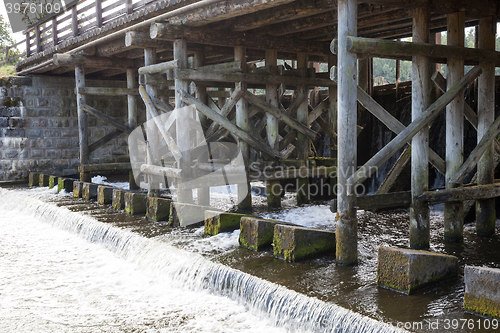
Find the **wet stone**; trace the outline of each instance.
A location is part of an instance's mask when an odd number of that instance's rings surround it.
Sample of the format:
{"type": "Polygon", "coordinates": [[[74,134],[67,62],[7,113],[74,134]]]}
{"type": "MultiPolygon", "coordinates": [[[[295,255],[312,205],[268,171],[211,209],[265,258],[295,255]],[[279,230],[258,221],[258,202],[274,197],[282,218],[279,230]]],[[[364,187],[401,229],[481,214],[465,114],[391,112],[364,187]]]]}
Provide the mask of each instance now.
{"type": "Polygon", "coordinates": [[[257,251],[265,247],[271,246],[273,241],[274,231],[275,225],[279,224],[290,225],[294,225],[291,223],[283,222],[272,220],[258,218],[245,216],[241,218],[240,225],[240,230],[239,242],[240,246],[253,250],[257,251]]]}
{"type": "Polygon", "coordinates": [[[173,202],[170,206],[171,207],[168,225],[175,227],[200,226],[204,224],[206,210],[214,210],[213,208],[205,206],[201,206],[193,204],[189,204],[173,202]]]}
{"type": "Polygon", "coordinates": [[[74,181],[73,184],[73,196],[74,198],[78,198],[82,197],[83,191],[82,193],[83,186],[83,182],[79,181],[74,181]]]}
{"type": "Polygon", "coordinates": [[[88,182],[83,182],[82,191],[82,198],[86,199],[87,200],[92,200],[97,198],[97,194],[98,186],[97,184],[87,183],[88,182]]]}
{"type": "Polygon", "coordinates": [[[170,207],[172,201],[171,199],[154,197],[147,197],[147,206],[146,217],[155,221],[169,221],[170,207]]]}
{"type": "Polygon", "coordinates": [[[142,193],[126,192],[124,195],[124,203],[125,211],[129,214],[134,215],[141,214],[145,214],[146,212],[146,194],[142,193]]]}
{"type": "Polygon", "coordinates": [[[334,232],[288,225],[275,224],[274,228],[273,245],[275,257],[291,262],[328,253],[335,253],[336,247],[336,241],[334,232]]]}
{"type": "Polygon", "coordinates": [[[49,186],[49,177],[51,176],[44,174],[40,174],[39,179],[39,186],[41,187],[45,187],[49,186]]]}
{"type": "Polygon", "coordinates": [[[49,176],[49,185],[48,185],[50,189],[51,189],[58,185],[58,177],[56,176],[49,176]]]}
{"type": "Polygon", "coordinates": [[[124,203],[124,195],[125,191],[121,189],[113,189],[112,200],[112,207],[116,209],[120,210],[124,209],[125,204],[124,203]]]}
{"type": "Polygon", "coordinates": [[[421,288],[431,285],[445,279],[457,276],[458,272],[458,257],[435,253],[427,251],[384,247],[380,247],[378,251],[377,284],[382,287],[395,290],[403,293],[410,294],[421,288]]]}
{"type": "Polygon", "coordinates": [[[464,307],[466,311],[477,314],[493,318],[500,319],[500,269],[496,268],[479,267],[471,266],[465,266],[464,275],[465,286],[464,303],[464,307]]]}
{"type": "Polygon", "coordinates": [[[73,180],[68,178],[63,178],[59,177],[58,180],[58,192],[60,192],[63,190],[64,190],[69,193],[73,190],[73,180]]]}
{"type": "Polygon", "coordinates": [[[36,173],[30,173],[29,175],[29,179],[28,186],[39,186],[40,174],[36,173]]]}
{"type": "Polygon", "coordinates": [[[216,235],[220,233],[226,232],[230,232],[240,228],[240,222],[241,218],[247,216],[243,214],[229,213],[223,213],[216,211],[207,210],[204,214],[204,230],[205,234],[212,235],[216,235]]]}
{"type": "Polygon", "coordinates": [[[113,188],[108,186],[100,185],[98,187],[97,200],[98,204],[110,204],[112,203],[113,193],[113,188]]]}

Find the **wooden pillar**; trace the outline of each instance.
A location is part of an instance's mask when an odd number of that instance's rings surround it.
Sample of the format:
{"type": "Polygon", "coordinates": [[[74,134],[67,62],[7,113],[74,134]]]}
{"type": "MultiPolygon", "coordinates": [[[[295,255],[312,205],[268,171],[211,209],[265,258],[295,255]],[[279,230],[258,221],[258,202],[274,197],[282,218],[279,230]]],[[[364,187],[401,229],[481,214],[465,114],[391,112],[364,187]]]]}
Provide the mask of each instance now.
{"type": "MultiPolygon", "coordinates": [[[[239,210],[244,211],[250,210],[252,206],[251,187],[249,182],[238,184],[238,206],[239,210]]],[[[245,99],[241,98],[236,105],[236,125],[245,131],[249,131],[249,123],[248,104],[245,99]]],[[[238,140],[238,146],[244,159],[247,170],[249,170],[250,148],[248,144],[241,140],[238,140]]],[[[246,48],[241,46],[236,46],[234,49],[234,61],[241,61],[246,65],[246,48]]],[[[245,92],[247,89],[247,85],[242,82],[242,88],[245,92]]],[[[243,68],[246,73],[246,67],[244,64],[243,68]]],[[[238,86],[237,82],[236,86],[238,86]]]]}
{"type": "MultiPolygon", "coordinates": [[[[495,63],[480,63],[483,73],[478,79],[478,132],[477,139],[478,143],[494,121],[495,115],[495,63]]],[[[495,223],[496,219],[495,206],[495,199],[489,199],[485,200],[476,200],[476,231],[479,236],[489,236],[495,234],[495,223]]],[[[477,170],[478,176],[477,180],[479,185],[490,184],[494,182],[494,155],[493,144],[491,144],[478,162],[477,170]]],[[[496,22],[492,22],[492,18],[484,18],[479,21],[478,45],[480,49],[495,50],[496,28],[496,22]]]]}
{"type": "MultiPolygon", "coordinates": [[[[309,151],[310,141],[305,135],[298,133],[297,136],[298,141],[297,154],[298,159],[302,164],[303,167],[309,167],[309,151]]],[[[308,203],[310,198],[309,183],[309,178],[297,178],[297,190],[296,195],[297,205],[303,205],[308,203]]],[[[297,121],[307,126],[307,120],[309,111],[308,106],[308,100],[306,97],[303,102],[297,107],[297,121]]],[[[308,55],[305,53],[297,53],[297,69],[307,69],[308,61],[308,55]]],[[[301,91],[305,96],[309,96],[306,85],[300,85],[296,88],[301,91]]]]}
{"type": "MultiPolygon", "coordinates": [[[[329,103],[328,116],[330,127],[336,131],[337,129],[337,86],[329,86],[329,103]]],[[[337,62],[337,57],[332,54],[328,56],[328,64],[329,72],[332,73],[332,67],[336,74],[337,62]]],[[[330,194],[332,198],[336,198],[336,193],[337,177],[330,177],[330,194]]],[[[337,151],[336,146],[337,142],[330,139],[330,158],[337,158],[337,151]]]]}
{"type": "MultiPolygon", "coordinates": [[[[82,104],[86,103],[85,95],[81,94],[77,94],[77,101],[78,123],[79,133],[80,161],[80,165],[89,164],[89,152],[88,139],[87,118],[87,114],[81,107],[82,104]]],[[[84,68],[80,66],[75,68],[75,74],[76,88],[85,88],[85,73],[84,68]]],[[[90,173],[81,171],[80,174],[80,181],[87,182],[91,181],[90,173]]]]}
{"type": "MultiPolygon", "coordinates": [[[[429,208],[427,204],[416,200],[416,197],[428,189],[428,138],[429,136],[428,127],[425,127],[412,138],[411,171],[411,182],[412,202],[410,208],[410,247],[417,249],[428,248],[430,241],[430,229],[429,208]]],[[[419,118],[422,113],[429,105],[429,59],[421,56],[414,56],[412,59],[412,120],[419,118]]],[[[413,11],[413,42],[418,42],[429,43],[429,30],[430,14],[428,9],[424,7],[420,7],[413,11]]]]}
{"type": "Polygon", "coordinates": [[[78,36],[79,32],[78,21],[77,4],[75,4],[72,8],[72,31],[73,37],[74,37],[78,36]]]}
{"type": "Polygon", "coordinates": [[[57,16],[54,16],[52,19],[52,34],[53,46],[55,47],[58,43],[58,31],[57,16]]]}
{"type": "MultiPolygon", "coordinates": [[[[131,129],[135,129],[137,126],[137,99],[135,95],[127,95],[128,109],[128,124],[131,129]]],[[[136,71],[132,69],[127,69],[127,89],[137,89],[138,87],[136,77],[136,71]]],[[[133,171],[129,171],[129,188],[132,190],[136,190],[140,187],[136,184],[134,176],[133,171]]]]}
{"type": "Polygon", "coordinates": [[[102,19],[103,21],[102,12],[102,0],[95,0],[96,21],[97,28],[98,27],[102,27],[102,19]]]}
{"type": "MultiPolygon", "coordinates": [[[[210,187],[197,188],[197,204],[204,206],[210,206],[210,187]]],[[[196,98],[206,105],[208,104],[208,97],[207,93],[206,86],[197,83],[195,92],[196,98]]],[[[205,65],[205,53],[202,51],[196,51],[194,54],[194,67],[196,68],[201,67],[205,65]]],[[[199,112],[198,111],[197,115],[200,122],[203,128],[206,128],[208,120],[206,116],[199,112]]],[[[208,163],[208,152],[202,155],[197,157],[199,161],[204,163],[208,163]]]]}
{"type": "MultiPolygon", "coordinates": [[[[147,125],[146,129],[148,144],[149,148],[147,152],[148,159],[147,163],[151,165],[157,165],[158,161],[158,152],[159,148],[158,135],[158,131],[153,121],[149,121],[153,118],[148,114],[147,115],[148,127],[147,125]]],[[[157,62],[156,49],[152,48],[145,48],[144,51],[144,60],[145,66],[153,65],[157,62]]],[[[155,183],[155,182],[159,182],[159,178],[150,174],[147,178],[148,178],[148,196],[155,197],[159,197],[160,194],[158,189],[151,188],[151,185],[155,183]]],[[[146,91],[149,96],[156,98],[157,96],[157,87],[150,85],[146,85],[146,91]]]]}
{"type": "Polygon", "coordinates": [[[347,183],[347,179],[356,171],[357,160],[357,54],[347,52],[347,36],[357,36],[357,0],[338,0],[338,7],[338,115],[338,167],[337,174],[338,178],[337,199],[336,260],[337,265],[354,265],[357,261],[357,220],[355,204],[356,198],[353,186],[347,183]]]}
{"type": "Polygon", "coordinates": [[[369,92],[369,58],[367,57],[358,60],[358,84],[362,90],[363,89],[365,92],[369,92]]]}
{"type": "MultiPolygon", "coordinates": [[[[281,207],[281,185],[279,180],[274,180],[272,181],[266,181],[266,189],[268,208],[277,208],[281,207]]],[[[273,116],[267,113],[267,125],[266,130],[268,142],[271,148],[278,150],[279,148],[278,133],[278,120],[273,116]]],[[[271,66],[271,75],[277,75],[277,50],[273,49],[268,49],[265,53],[265,66],[271,66]]],[[[266,87],[266,101],[272,105],[278,107],[278,86],[274,84],[268,84],[266,87]]]]}
{"type": "Polygon", "coordinates": [[[133,4],[132,0],[126,0],[126,11],[127,15],[129,15],[133,13],[133,4]]]}
{"type": "MultiPolygon", "coordinates": [[[[191,143],[190,133],[184,129],[189,128],[189,120],[190,114],[185,110],[178,110],[186,106],[181,100],[181,96],[178,90],[189,91],[189,82],[186,80],[182,80],[175,78],[175,108],[178,109],[176,123],[176,138],[177,144],[182,153],[180,168],[188,175],[191,168],[191,160],[189,151],[191,143]]],[[[173,44],[174,52],[174,59],[179,61],[179,69],[185,69],[188,67],[187,52],[187,42],[182,39],[176,39],[173,44]]],[[[181,203],[191,203],[193,199],[192,196],[192,190],[184,189],[182,181],[178,183],[177,201],[181,203]]]]}
{"type": "MultiPolygon", "coordinates": [[[[453,184],[449,184],[449,180],[454,176],[457,170],[461,167],[463,160],[464,97],[462,91],[446,108],[446,169],[445,184],[447,189],[457,186],[453,184]]],[[[444,208],[444,237],[446,241],[451,241],[458,242],[463,240],[463,201],[445,203],[444,208]]],[[[464,46],[465,32],[465,16],[463,12],[459,12],[447,15],[448,26],[447,37],[447,45],[458,46],[464,46]]],[[[447,78],[447,89],[449,89],[464,76],[464,61],[459,59],[453,59],[449,58],[447,62],[448,73],[447,78]]]]}

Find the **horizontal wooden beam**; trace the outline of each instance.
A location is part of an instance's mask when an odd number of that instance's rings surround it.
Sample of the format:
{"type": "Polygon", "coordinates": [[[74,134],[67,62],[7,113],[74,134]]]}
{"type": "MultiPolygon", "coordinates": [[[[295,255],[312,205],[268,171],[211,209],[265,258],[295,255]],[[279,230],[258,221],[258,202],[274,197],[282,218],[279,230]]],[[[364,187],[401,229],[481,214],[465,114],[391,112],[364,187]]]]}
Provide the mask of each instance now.
{"type": "Polygon", "coordinates": [[[471,200],[495,198],[500,196],[500,183],[494,183],[496,184],[466,186],[448,189],[442,189],[431,191],[427,191],[418,197],[419,201],[427,202],[430,204],[437,204],[447,202],[464,201],[471,200]]]}
{"type": "Polygon", "coordinates": [[[125,36],[125,46],[128,48],[146,48],[167,49],[172,49],[172,43],[165,41],[157,39],[150,39],[148,32],[138,32],[135,31],[131,32],[127,32],[125,36]]]}
{"type": "Polygon", "coordinates": [[[90,114],[104,121],[110,125],[123,132],[129,134],[133,131],[129,127],[108,116],[96,109],[88,105],[83,102],[80,102],[80,105],[81,109],[90,114]]]}
{"type": "Polygon", "coordinates": [[[219,72],[217,73],[226,72],[244,72],[246,67],[246,62],[240,61],[235,61],[233,62],[225,63],[210,65],[199,67],[196,68],[197,71],[208,72],[219,72]]]}
{"type": "Polygon", "coordinates": [[[93,87],[80,87],[76,89],[76,93],[80,94],[89,95],[97,95],[112,96],[116,96],[139,95],[138,89],[118,88],[93,87]]]}
{"type": "Polygon", "coordinates": [[[129,163],[103,163],[99,164],[85,164],[78,166],[79,172],[90,172],[111,171],[126,171],[131,170],[131,164],[129,163]]]}
{"type": "Polygon", "coordinates": [[[175,59],[170,61],[151,65],[142,67],[138,70],[139,75],[154,74],[163,74],[170,70],[174,69],[179,67],[179,59],[175,59]]]}
{"type": "Polygon", "coordinates": [[[58,66],[62,66],[73,67],[82,66],[86,68],[103,68],[126,69],[136,69],[140,67],[136,61],[130,59],[118,58],[97,57],[78,55],[73,55],[65,53],[63,54],[53,54],[53,61],[54,65],[58,66]]]}
{"type": "Polygon", "coordinates": [[[142,173],[150,175],[154,175],[162,177],[167,177],[171,178],[178,179],[182,178],[181,173],[182,175],[182,169],[173,168],[150,165],[145,164],[141,165],[140,170],[142,173]]]}
{"type": "MultiPolygon", "coordinates": [[[[410,207],[411,201],[411,191],[403,191],[401,192],[394,192],[383,194],[368,195],[362,196],[357,197],[355,206],[359,209],[364,210],[389,209],[407,208],[410,207]]],[[[338,200],[334,199],[331,204],[333,211],[337,211],[336,205],[338,200]]]]}

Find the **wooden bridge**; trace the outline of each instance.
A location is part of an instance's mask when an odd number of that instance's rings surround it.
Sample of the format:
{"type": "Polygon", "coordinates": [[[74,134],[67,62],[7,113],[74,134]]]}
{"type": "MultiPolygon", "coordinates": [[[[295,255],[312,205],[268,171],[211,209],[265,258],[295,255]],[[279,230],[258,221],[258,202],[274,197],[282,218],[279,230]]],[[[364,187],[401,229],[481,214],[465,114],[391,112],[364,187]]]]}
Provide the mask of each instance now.
{"type": "MultiPolygon", "coordinates": [[[[203,126],[215,141],[229,138],[237,142],[248,165],[252,155],[267,166],[292,165],[304,166],[310,155],[310,142],[319,135],[328,136],[331,148],[330,157],[337,156],[337,263],[352,264],[357,260],[356,186],[371,176],[375,170],[407,144],[411,144],[388,177],[390,182],[411,158],[412,182],[410,214],[410,243],[413,248],[429,248],[429,202],[445,201],[445,238],[457,241],[462,239],[464,202],[476,202],[478,234],[491,236],[495,227],[494,197],[498,195],[492,174],[497,163],[499,120],[495,120],[495,65],[500,63],[500,53],[495,51],[495,29],[500,8],[498,1],[354,0],[270,0],[224,1],[220,0],[104,1],[80,1],[62,13],[45,19],[26,31],[26,59],[17,64],[17,74],[75,76],[78,107],[81,179],[89,181],[89,172],[118,166],[89,166],[89,157],[92,151],[112,139],[137,127],[137,96],[144,101],[149,119],[187,104],[195,105],[203,126]],[[412,123],[406,127],[372,98],[372,56],[413,61],[412,104],[412,123]],[[359,169],[357,165],[358,102],[396,134],[395,138],[359,169]],[[85,95],[122,95],[128,99],[128,124],[122,124],[85,103],[85,95]],[[440,156],[429,148],[428,125],[446,107],[446,156],[440,156]],[[87,112],[116,127],[116,131],[89,145],[86,121],[87,112]],[[464,116],[478,130],[478,146],[464,162],[463,137],[464,116]],[[429,163],[446,177],[446,195],[438,196],[428,190],[429,163]],[[127,89],[86,87],[85,78],[127,80],[127,89]],[[474,111],[464,103],[463,89],[478,79],[478,110],[474,111]],[[468,26],[478,26],[478,49],[464,48],[464,29],[468,26]],[[463,187],[463,180],[477,165],[476,185],[463,187]],[[436,45],[435,34],[448,30],[448,45],[436,45]],[[445,80],[436,70],[435,63],[447,63],[449,76],[445,80]],[[325,98],[311,103],[310,91],[325,90],[325,98]],[[435,84],[442,92],[441,97],[431,101],[431,90],[435,84]],[[328,70],[319,72],[312,63],[328,63],[328,70]],[[292,100],[284,106],[285,91],[294,90],[292,100]],[[252,89],[265,89],[265,97],[260,99],[252,89]],[[476,66],[465,75],[464,65],[476,66]],[[412,42],[398,41],[412,36],[412,42]],[[195,83],[194,91],[189,89],[191,81],[195,83]]],[[[193,144],[183,136],[182,129],[188,127],[190,114],[179,114],[176,120],[176,139],[159,127],[163,145],[168,145],[171,166],[149,168],[163,157],[152,155],[142,170],[151,175],[175,175],[178,169],[191,169],[193,162],[207,163],[209,158],[192,155],[193,144]]],[[[279,177],[268,177],[267,182],[269,207],[280,207],[280,186],[279,177]]],[[[251,205],[248,179],[240,185],[240,208],[247,208],[251,205]]],[[[192,201],[192,189],[179,190],[178,201],[192,201]]],[[[198,204],[209,201],[209,192],[206,186],[198,191],[198,204]]],[[[294,175],[298,180],[298,185],[307,184],[309,178],[294,175]]],[[[297,195],[298,205],[307,202],[307,195],[297,195]]],[[[378,194],[387,193],[386,182],[378,194]]]]}

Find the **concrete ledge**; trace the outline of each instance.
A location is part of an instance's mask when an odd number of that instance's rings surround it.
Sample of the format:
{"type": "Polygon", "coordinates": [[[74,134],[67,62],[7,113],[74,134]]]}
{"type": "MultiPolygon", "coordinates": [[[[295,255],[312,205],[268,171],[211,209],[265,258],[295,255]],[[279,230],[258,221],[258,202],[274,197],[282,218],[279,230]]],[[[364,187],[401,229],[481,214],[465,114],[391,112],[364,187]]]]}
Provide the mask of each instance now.
{"type": "Polygon", "coordinates": [[[58,192],[60,192],[63,190],[64,190],[69,193],[73,190],[73,180],[68,178],[63,178],[59,177],[58,180],[58,192]]]}
{"type": "Polygon", "coordinates": [[[425,251],[398,248],[380,247],[378,251],[377,284],[380,286],[408,294],[412,294],[416,290],[435,283],[443,279],[454,277],[458,274],[458,257],[425,251]]]}
{"type": "Polygon", "coordinates": [[[168,225],[175,227],[200,226],[204,224],[205,214],[205,210],[214,210],[213,208],[205,206],[201,206],[193,204],[189,204],[173,202],[172,201],[168,225]]]}
{"type": "Polygon", "coordinates": [[[97,202],[100,204],[111,204],[112,202],[113,192],[113,188],[109,186],[101,185],[99,185],[97,191],[97,202]]]}
{"type": "Polygon", "coordinates": [[[40,174],[36,173],[30,173],[29,176],[28,186],[39,186],[40,176],[40,174]]]}
{"type": "Polygon", "coordinates": [[[145,214],[146,212],[146,197],[147,195],[143,193],[125,192],[124,195],[124,208],[127,213],[133,215],[141,214],[145,214]]]}
{"type": "Polygon", "coordinates": [[[50,189],[55,188],[53,187],[58,186],[58,177],[56,176],[51,176],[53,175],[49,176],[49,185],[48,185],[50,189]]]}
{"type": "Polygon", "coordinates": [[[226,232],[230,232],[240,228],[240,221],[242,217],[246,216],[245,214],[227,213],[217,211],[207,210],[204,214],[204,230],[205,234],[212,235],[216,235],[220,233],[226,232]]]}
{"type": "Polygon", "coordinates": [[[39,177],[39,186],[41,187],[45,187],[49,186],[49,177],[51,176],[44,174],[40,174],[39,177]]]}
{"type": "Polygon", "coordinates": [[[95,199],[97,198],[97,194],[98,186],[99,185],[91,183],[83,182],[82,189],[82,198],[89,200],[95,199]]]}
{"type": "Polygon", "coordinates": [[[168,221],[170,213],[170,206],[172,202],[172,199],[153,197],[147,197],[147,206],[146,217],[155,221],[168,221]]]}
{"type": "Polygon", "coordinates": [[[274,252],[274,256],[291,262],[327,253],[335,253],[336,247],[336,240],[334,232],[288,225],[275,224],[274,229],[273,244],[274,252]]]}
{"type": "Polygon", "coordinates": [[[83,182],[79,181],[74,181],[73,184],[73,196],[74,198],[78,198],[82,197],[83,191],[83,182]]]}
{"type": "Polygon", "coordinates": [[[275,224],[294,225],[291,223],[289,223],[266,219],[264,219],[253,217],[245,216],[240,219],[240,230],[239,242],[240,246],[253,250],[257,251],[265,247],[271,246],[273,241],[274,231],[275,224]]]}
{"type": "Polygon", "coordinates": [[[493,318],[500,318],[500,269],[482,267],[466,266],[464,273],[465,288],[464,303],[464,307],[466,311],[493,318]]]}
{"type": "Polygon", "coordinates": [[[123,210],[125,205],[124,202],[124,193],[127,191],[120,189],[113,189],[112,198],[112,207],[119,210],[123,210]]]}

